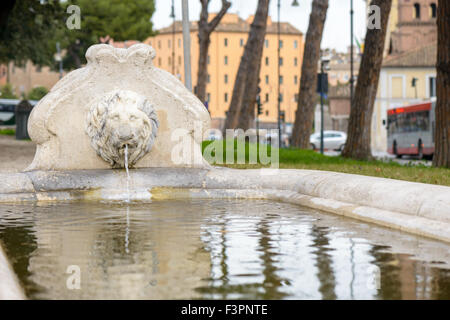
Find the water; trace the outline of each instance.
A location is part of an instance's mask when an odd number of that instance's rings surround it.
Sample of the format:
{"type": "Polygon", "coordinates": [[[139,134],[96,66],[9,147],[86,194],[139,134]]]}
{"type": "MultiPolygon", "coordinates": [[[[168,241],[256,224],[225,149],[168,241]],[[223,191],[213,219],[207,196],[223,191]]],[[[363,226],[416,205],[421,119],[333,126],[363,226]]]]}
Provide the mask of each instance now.
{"type": "Polygon", "coordinates": [[[129,168],[128,161],[128,145],[125,145],[124,160],[127,177],[126,185],[127,189],[127,202],[130,202],[130,190],[129,186],[130,182],[129,168]]]}
{"type": "Polygon", "coordinates": [[[450,299],[450,251],[448,245],[348,219],[288,204],[260,201],[216,200],[182,200],[176,201],[155,201],[151,203],[73,203],[18,205],[0,205],[0,240],[29,297],[35,299],[184,299],[188,298],[201,299],[450,299]],[[79,270],[80,289],[72,289],[78,275],[74,270],[79,270]]]}

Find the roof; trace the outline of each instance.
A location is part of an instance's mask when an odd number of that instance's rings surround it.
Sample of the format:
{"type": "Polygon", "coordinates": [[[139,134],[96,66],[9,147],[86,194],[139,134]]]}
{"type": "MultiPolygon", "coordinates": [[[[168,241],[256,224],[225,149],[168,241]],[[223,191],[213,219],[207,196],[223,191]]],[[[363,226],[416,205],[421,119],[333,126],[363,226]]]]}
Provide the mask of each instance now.
{"type": "Polygon", "coordinates": [[[395,67],[435,67],[437,62],[437,42],[436,42],[399,54],[387,56],[384,60],[383,65],[384,68],[395,67]]]}
{"type": "MultiPolygon", "coordinates": [[[[235,22],[221,22],[213,32],[237,32],[248,33],[250,30],[250,26],[251,24],[247,21],[239,17],[235,22]]],[[[303,35],[303,33],[288,22],[280,22],[280,33],[284,35],[288,34],[295,35],[303,35]]],[[[277,34],[277,22],[272,23],[268,23],[266,31],[267,34],[277,34]]],[[[169,26],[158,30],[158,34],[167,34],[173,32],[173,23],[169,26]]],[[[182,32],[182,21],[175,21],[175,33],[179,33],[182,32]]],[[[190,31],[198,31],[198,21],[190,21],[190,31]]]]}

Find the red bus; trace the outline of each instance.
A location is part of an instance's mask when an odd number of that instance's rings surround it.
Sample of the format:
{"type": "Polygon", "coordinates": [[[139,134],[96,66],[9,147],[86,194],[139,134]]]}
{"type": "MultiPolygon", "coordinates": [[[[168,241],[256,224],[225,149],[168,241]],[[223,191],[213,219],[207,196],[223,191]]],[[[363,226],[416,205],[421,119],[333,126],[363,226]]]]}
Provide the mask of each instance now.
{"type": "Polygon", "coordinates": [[[403,155],[416,155],[420,159],[426,156],[433,156],[435,148],[434,142],[435,120],[435,101],[430,101],[422,103],[396,108],[388,110],[388,121],[387,125],[388,135],[388,152],[399,157],[403,155]]]}

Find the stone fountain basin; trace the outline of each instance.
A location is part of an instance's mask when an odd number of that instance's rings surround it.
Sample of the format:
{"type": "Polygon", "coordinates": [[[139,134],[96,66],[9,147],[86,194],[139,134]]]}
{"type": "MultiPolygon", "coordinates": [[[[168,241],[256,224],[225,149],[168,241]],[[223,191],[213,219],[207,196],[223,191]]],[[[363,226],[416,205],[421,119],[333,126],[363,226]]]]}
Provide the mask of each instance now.
{"type": "MultiPolygon", "coordinates": [[[[292,203],[328,212],[443,241],[450,242],[450,187],[332,172],[308,170],[276,170],[266,169],[242,170],[215,167],[207,169],[181,168],[155,168],[130,170],[130,198],[134,201],[149,201],[153,199],[214,198],[265,199],[292,203]]],[[[127,199],[127,176],[125,170],[112,170],[35,171],[19,173],[0,174],[0,202],[51,201],[68,201],[79,200],[98,201],[102,200],[119,201],[127,199]]]]}

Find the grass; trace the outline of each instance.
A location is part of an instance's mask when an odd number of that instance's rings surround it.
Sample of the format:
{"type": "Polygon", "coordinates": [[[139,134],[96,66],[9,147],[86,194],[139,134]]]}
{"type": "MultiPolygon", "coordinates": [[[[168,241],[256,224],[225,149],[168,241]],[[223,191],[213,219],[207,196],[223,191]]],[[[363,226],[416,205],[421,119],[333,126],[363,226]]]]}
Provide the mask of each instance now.
{"type": "Polygon", "coordinates": [[[6,128],[4,129],[0,129],[0,135],[4,135],[13,136],[15,135],[15,131],[14,129],[10,129],[6,128]]]}
{"type": "MultiPolygon", "coordinates": [[[[279,150],[279,168],[284,169],[300,169],[319,170],[339,172],[394,179],[439,185],[450,186],[450,169],[429,167],[421,164],[415,165],[410,164],[402,165],[393,161],[382,161],[378,160],[368,161],[361,161],[348,159],[338,156],[326,156],[311,150],[304,150],[292,148],[279,150]]],[[[246,164],[223,164],[210,161],[211,164],[240,169],[249,169],[266,167],[258,162],[257,164],[248,164],[248,158],[249,151],[253,148],[257,148],[256,144],[246,144],[245,148],[246,164]]],[[[203,149],[216,147],[223,143],[223,160],[226,156],[225,141],[205,141],[203,144],[203,149]],[[209,146],[212,142],[214,144],[209,146]]],[[[216,158],[221,159],[219,152],[216,158]]],[[[237,145],[235,141],[235,151],[237,145]]]]}

